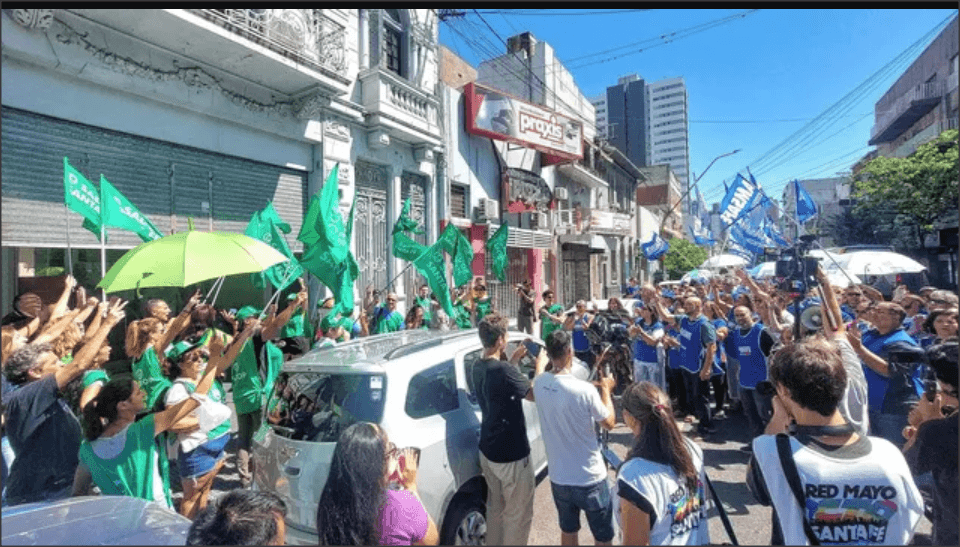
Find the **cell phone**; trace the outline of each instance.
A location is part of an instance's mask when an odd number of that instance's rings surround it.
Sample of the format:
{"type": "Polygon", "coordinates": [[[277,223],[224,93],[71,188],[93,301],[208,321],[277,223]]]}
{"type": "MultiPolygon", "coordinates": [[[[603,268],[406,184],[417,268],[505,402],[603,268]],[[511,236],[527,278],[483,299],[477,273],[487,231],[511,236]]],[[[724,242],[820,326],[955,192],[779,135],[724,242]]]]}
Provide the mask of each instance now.
{"type": "Polygon", "coordinates": [[[234,315],[237,313],[237,309],[236,308],[232,308],[228,310],[228,312],[230,315],[234,315]]]}
{"type": "Polygon", "coordinates": [[[523,340],[522,344],[526,347],[528,353],[534,357],[538,357],[541,350],[541,346],[531,340],[523,340]]]}

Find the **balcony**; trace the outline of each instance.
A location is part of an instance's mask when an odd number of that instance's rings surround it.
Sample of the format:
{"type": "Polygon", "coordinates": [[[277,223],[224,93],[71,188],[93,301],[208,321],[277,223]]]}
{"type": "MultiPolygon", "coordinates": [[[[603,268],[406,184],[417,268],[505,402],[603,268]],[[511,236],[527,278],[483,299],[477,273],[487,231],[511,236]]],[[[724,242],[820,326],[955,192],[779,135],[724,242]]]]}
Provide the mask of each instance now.
{"type": "Polygon", "coordinates": [[[362,88],[361,103],[368,113],[367,122],[372,127],[404,142],[416,145],[438,146],[442,143],[438,118],[438,100],[430,94],[419,89],[401,77],[387,70],[375,67],[361,73],[359,77],[362,88]]]}
{"type": "Polygon", "coordinates": [[[344,25],[324,15],[321,10],[309,9],[169,9],[118,10],[114,9],[72,9],[71,13],[96,22],[159,47],[243,78],[287,96],[297,96],[314,90],[337,96],[346,95],[353,80],[349,75],[347,32],[344,25]]]}
{"type": "Polygon", "coordinates": [[[918,85],[900,97],[885,111],[877,114],[877,120],[871,131],[871,138],[867,143],[871,145],[893,141],[937,105],[944,95],[946,86],[945,79],[918,85]]]}

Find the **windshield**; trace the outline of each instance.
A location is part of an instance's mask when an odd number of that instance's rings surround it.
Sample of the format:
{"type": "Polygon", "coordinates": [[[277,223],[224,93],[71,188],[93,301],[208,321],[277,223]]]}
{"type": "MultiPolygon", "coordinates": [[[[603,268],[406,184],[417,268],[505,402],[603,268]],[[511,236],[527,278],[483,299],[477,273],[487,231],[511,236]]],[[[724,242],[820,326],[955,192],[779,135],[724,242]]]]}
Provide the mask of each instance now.
{"type": "Polygon", "coordinates": [[[315,442],[336,442],[342,430],[359,421],[378,423],[383,418],[385,379],[382,374],[364,373],[304,373],[292,373],[288,378],[278,380],[277,385],[267,405],[267,420],[277,433],[295,440],[303,440],[315,442]]]}

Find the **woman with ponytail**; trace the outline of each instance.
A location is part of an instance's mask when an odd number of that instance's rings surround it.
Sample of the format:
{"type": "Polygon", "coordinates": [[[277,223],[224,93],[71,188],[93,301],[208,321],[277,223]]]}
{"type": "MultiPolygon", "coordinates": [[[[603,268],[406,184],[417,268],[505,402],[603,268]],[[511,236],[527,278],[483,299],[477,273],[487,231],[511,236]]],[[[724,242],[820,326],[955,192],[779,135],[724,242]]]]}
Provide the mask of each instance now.
{"type": "Polygon", "coordinates": [[[167,459],[156,442],[156,437],[170,429],[203,403],[213,383],[214,378],[234,361],[243,344],[252,332],[252,326],[243,332],[224,355],[221,340],[216,338],[211,342],[209,366],[190,397],[163,411],[147,415],[139,421],[135,421],[137,415],[147,409],[147,395],[134,377],[122,376],[109,381],[84,409],[84,438],[79,453],[80,460],[90,469],[93,479],[104,495],[126,495],[160,502],[172,508],[168,477],[166,471],[167,459]]]}
{"type": "Polygon", "coordinates": [[[146,394],[145,409],[152,410],[160,396],[172,383],[165,377],[162,365],[164,351],[181,331],[189,325],[191,312],[201,299],[199,290],[191,298],[181,313],[170,323],[168,329],[160,319],[150,317],[131,323],[127,330],[125,342],[126,353],[132,360],[133,377],[146,394]]]}
{"type": "Polygon", "coordinates": [[[622,404],[625,424],[633,431],[636,442],[618,471],[618,492],[620,499],[620,517],[624,545],[701,545],[709,543],[709,532],[704,485],[703,458],[701,449],[682,435],[674,419],[669,397],[654,384],[645,381],[630,385],[623,393],[622,404]]]}

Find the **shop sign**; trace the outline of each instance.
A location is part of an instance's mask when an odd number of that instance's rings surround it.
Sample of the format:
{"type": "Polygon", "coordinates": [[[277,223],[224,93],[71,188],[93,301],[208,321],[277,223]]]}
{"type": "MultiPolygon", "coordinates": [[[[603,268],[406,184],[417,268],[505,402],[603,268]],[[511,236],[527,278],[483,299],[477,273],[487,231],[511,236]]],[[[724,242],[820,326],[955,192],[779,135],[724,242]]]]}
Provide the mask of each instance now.
{"type": "Polygon", "coordinates": [[[593,210],[590,214],[590,231],[596,233],[610,233],[618,235],[629,235],[630,231],[630,215],[598,210],[593,210]]]}
{"type": "Polygon", "coordinates": [[[553,196],[552,192],[542,177],[533,172],[515,168],[507,168],[502,173],[502,195],[505,200],[504,210],[511,213],[517,213],[529,211],[539,211],[552,208],[553,196]]]}
{"type": "Polygon", "coordinates": [[[504,94],[498,91],[481,86],[471,82],[464,87],[466,128],[468,132],[493,139],[510,142],[534,149],[550,155],[567,159],[582,159],[583,124],[578,120],[504,94]]]}

